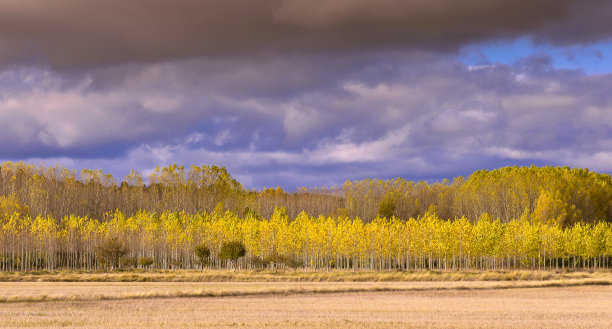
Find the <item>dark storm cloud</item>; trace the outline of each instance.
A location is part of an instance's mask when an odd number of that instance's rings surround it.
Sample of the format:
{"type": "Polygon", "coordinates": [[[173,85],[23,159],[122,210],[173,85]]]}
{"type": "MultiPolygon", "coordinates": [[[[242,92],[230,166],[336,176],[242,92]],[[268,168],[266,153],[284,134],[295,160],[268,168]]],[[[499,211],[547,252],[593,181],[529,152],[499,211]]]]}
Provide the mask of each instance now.
{"type": "Polygon", "coordinates": [[[612,30],[609,17],[612,13],[612,3],[604,0],[379,0],[132,0],[5,0],[0,3],[0,65],[14,63],[47,63],[57,67],[82,68],[92,66],[105,66],[129,62],[145,62],[203,56],[247,54],[257,51],[273,53],[345,51],[416,48],[438,50],[452,50],[466,43],[531,35],[540,40],[562,43],[579,43],[610,37],[612,30]]]}

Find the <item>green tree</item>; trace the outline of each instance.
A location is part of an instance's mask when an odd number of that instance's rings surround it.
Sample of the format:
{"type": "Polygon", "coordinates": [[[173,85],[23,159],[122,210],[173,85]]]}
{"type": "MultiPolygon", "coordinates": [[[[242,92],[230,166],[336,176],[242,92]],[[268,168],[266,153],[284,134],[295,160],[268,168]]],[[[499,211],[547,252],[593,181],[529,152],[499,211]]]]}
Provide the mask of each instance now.
{"type": "Polygon", "coordinates": [[[222,246],[219,253],[219,259],[223,261],[228,260],[233,263],[235,271],[237,259],[246,255],[246,248],[241,242],[237,241],[232,241],[230,242],[225,242],[222,246]]]}
{"type": "Polygon", "coordinates": [[[208,263],[210,254],[210,250],[209,249],[205,244],[202,244],[195,247],[195,253],[200,262],[201,266],[201,270],[202,272],[204,268],[208,263]]]}
{"type": "Polygon", "coordinates": [[[394,197],[388,195],[380,202],[378,212],[378,216],[381,218],[385,218],[389,219],[395,215],[396,206],[396,202],[394,197]]]}

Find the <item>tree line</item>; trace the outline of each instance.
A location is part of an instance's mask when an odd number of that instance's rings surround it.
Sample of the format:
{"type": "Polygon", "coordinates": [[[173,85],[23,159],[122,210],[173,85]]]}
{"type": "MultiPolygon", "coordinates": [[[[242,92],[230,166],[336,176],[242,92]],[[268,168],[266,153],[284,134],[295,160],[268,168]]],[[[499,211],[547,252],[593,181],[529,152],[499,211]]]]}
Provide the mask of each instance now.
{"type": "Polygon", "coordinates": [[[96,170],[83,169],[79,172],[58,166],[44,166],[8,162],[0,165],[0,195],[13,198],[21,208],[21,213],[32,216],[50,216],[58,220],[73,215],[104,220],[106,213],[117,210],[129,217],[143,211],[151,213],[184,212],[194,215],[199,213],[229,210],[243,217],[250,216],[271,217],[277,207],[284,207],[291,219],[303,212],[316,216],[349,217],[369,222],[379,217],[396,217],[403,220],[421,217],[433,209],[440,218],[448,220],[464,217],[471,222],[486,214],[505,223],[529,213],[530,220],[554,222],[566,227],[580,222],[594,224],[600,221],[612,222],[612,180],[610,176],[585,169],[562,167],[509,167],[492,170],[480,170],[467,177],[460,177],[433,183],[409,181],[401,178],[390,180],[366,179],[346,182],[340,186],[316,188],[302,188],[289,193],[279,187],[260,190],[247,190],[223,167],[201,165],[188,168],[176,165],[157,167],[147,178],[134,170],[119,183],[112,175],[96,170]]]}
{"type": "Polygon", "coordinates": [[[485,214],[476,221],[461,217],[451,221],[441,219],[433,209],[422,216],[405,219],[378,217],[368,223],[356,217],[310,216],[304,212],[292,219],[284,208],[277,208],[268,220],[255,215],[239,216],[230,211],[205,212],[191,215],[185,212],[150,213],[143,210],[130,217],[118,211],[107,213],[100,219],[72,215],[60,218],[39,215],[34,217],[20,213],[18,204],[10,198],[0,197],[0,270],[7,271],[51,270],[60,269],[99,270],[111,267],[171,269],[223,268],[299,268],[311,270],[342,269],[346,270],[475,269],[547,269],[612,268],[612,224],[603,221],[593,224],[580,222],[564,227],[552,221],[534,220],[528,212],[516,219],[504,222],[485,214]]]}

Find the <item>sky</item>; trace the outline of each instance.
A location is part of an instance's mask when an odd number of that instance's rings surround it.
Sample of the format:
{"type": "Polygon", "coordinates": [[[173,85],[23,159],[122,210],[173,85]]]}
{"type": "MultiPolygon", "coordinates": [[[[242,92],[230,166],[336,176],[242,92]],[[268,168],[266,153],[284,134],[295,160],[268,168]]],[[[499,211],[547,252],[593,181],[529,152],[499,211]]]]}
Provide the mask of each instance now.
{"type": "Polygon", "coordinates": [[[248,189],[280,186],[290,191],[303,186],[329,186],[360,178],[400,178],[431,181],[468,175],[475,170],[518,165],[545,165],[579,167],[612,174],[612,20],[612,0],[171,0],[0,0],[0,160],[103,170],[120,180],[133,169],[147,176],[155,167],[171,164],[224,166],[248,189]]]}

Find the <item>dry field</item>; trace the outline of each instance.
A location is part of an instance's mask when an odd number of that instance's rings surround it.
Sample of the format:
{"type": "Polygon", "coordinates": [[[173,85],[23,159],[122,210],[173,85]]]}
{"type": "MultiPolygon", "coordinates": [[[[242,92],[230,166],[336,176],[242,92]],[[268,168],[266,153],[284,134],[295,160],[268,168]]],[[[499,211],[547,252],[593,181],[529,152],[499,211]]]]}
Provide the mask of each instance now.
{"type": "Polygon", "coordinates": [[[351,328],[609,328],[612,321],[612,286],[578,286],[572,287],[535,288],[491,290],[432,290],[319,294],[315,293],[301,294],[207,298],[163,298],[78,301],[28,302],[0,303],[0,327],[56,328],[60,327],[115,328],[351,328]]]}
{"type": "Polygon", "coordinates": [[[543,280],[483,281],[468,280],[464,281],[360,282],[191,282],[81,282],[91,274],[73,274],[83,279],[72,282],[0,282],[0,328],[48,328],[71,327],[102,328],[386,328],[612,328],[612,278],[610,273],[583,273],[543,280]]]}

